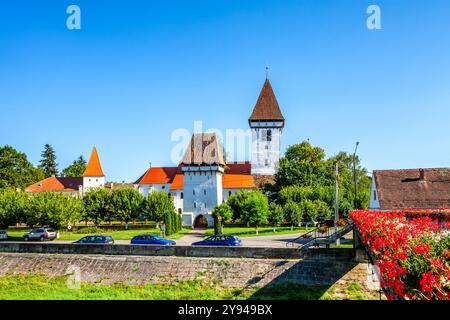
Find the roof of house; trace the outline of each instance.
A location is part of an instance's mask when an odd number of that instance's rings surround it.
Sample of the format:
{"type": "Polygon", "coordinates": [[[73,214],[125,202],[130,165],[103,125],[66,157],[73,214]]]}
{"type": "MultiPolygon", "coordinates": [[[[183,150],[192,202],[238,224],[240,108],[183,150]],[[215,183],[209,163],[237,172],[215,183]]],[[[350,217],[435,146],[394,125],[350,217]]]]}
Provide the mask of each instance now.
{"type": "Polygon", "coordinates": [[[391,170],[375,170],[373,174],[375,181],[381,210],[414,209],[437,209],[450,207],[450,168],[430,168],[428,169],[413,169],[391,170]]]}
{"type": "Polygon", "coordinates": [[[184,155],[181,161],[181,164],[188,165],[225,165],[223,157],[223,153],[222,146],[216,134],[214,133],[200,133],[193,135],[184,155]]]}
{"type": "Polygon", "coordinates": [[[53,192],[73,192],[79,190],[79,186],[83,186],[83,178],[79,177],[56,177],[52,176],[52,177],[47,178],[25,188],[25,192],[46,192],[44,191],[53,192]]]}
{"type": "MultiPolygon", "coordinates": [[[[139,184],[171,184],[170,189],[171,191],[178,190],[182,190],[184,185],[184,177],[181,170],[181,164],[177,167],[157,167],[151,168],[136,182],[139,184]]],[[[232,162],[226,164],[226,169],[222,179],[222,185],[224,189],[241,188],[245,189],[247,188],[255,188],[254,177],[250,174],[251,166],[250,162],[232,162]]]]}
{"type": "Polygon", "coordinates": [[[249,118],[249,121],[284,121],[285,120],[282,114],[276,98],[269,80],[266,79],[258,99],[251,115],[249,118]]]}
{"type": "Polygon", "coordinates": [[[139,181],[138,183],[141,184],[171,184],[178,170],[178,167],[150,167],[139,181]]]}
{"type": "Polygon", "coordinates": [[[86,168],[83,174],[83,177],[102,177],[104,176],[98,155],[98,153],[96,147],[94,146],[92,153],[86,168]]]}

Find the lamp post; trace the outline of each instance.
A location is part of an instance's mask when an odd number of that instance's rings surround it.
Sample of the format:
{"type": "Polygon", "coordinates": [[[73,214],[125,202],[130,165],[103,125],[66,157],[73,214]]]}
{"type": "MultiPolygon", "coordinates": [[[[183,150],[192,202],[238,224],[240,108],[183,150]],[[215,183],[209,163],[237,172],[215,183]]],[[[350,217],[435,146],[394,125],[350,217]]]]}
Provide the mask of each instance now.
{"type": "Polygon", "coordinates": [[[359,142],[356,142],[355,150],[353,156],[353,169],[354,187],[354,208],[356,211],[357,207],[357,189],[356,172],[356,155],[357,149],[359,145],[359,142]]]}

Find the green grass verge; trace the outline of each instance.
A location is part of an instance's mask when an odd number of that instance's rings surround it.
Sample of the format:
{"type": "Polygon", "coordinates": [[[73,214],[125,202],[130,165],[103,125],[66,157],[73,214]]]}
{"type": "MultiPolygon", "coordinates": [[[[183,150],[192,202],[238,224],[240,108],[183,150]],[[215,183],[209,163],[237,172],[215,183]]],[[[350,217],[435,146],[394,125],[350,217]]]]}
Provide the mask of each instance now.
{"type": "MultiPolygon", "coordinates": [[[[279,227],[275,228],[275,233],[272,227],[259,227],[259,235],[256,235],[256,231],[255,227],[224,227],[224,234],[233,234],[240,237],[266,236],[275,235],[280,235],[295,234],[304,233],[312,230],[314,228],[310,227],[307,229],[304,227],[294,227],[292,231],[290,227],[279,227]]],[[[209,228],[206,232],[205,236],[209,236],[214,234],[214,228],[209,228]]]]}
{"type": "MultiPolygon", "coordinates": [[[[118,284],[111,285],[82,283],[80,289],[72,289],[67,286],[67,277],[63,276],[53,277],[38,275],[8,275],[0,277],[0,300],[104,300],[178,300],[182,299],[211,300],[221,299],[228,300],[242,299],[259,300],[273,299],[278,300],[317,300],[342,298],[342,296],[334,296],[333,289],[323,286],[282,285],[248,289],[238,289],[224,288],[218,285],[205,284],[200,282],[189,281],[166,284],[130,285],[118,284]]],[[[358,284],[351,284],[346,288],[348,292],[347,299],[370,299],[374,298],[365,293],[358,284]]]]}
{"type": "MultiPolygon", "coordinates": [[[[142,234],[160,234],[160,229],[154,228],[127,230],[105,230],[100,228],[95,231],[97,232],[83,233],[76,233],[74,232],[70,233],[66,231],[61,231],[59,240],[72,240],[74,241],[80,239],[85,236],[95,233],[111,235],[114,240],[131,240],[134,236],[142,234]]],[[[22,240],[23,235],[27,232],[21,231],[8,231],[8,239],[13,241],[22,240]]],[[[172,239],[178,239],[185,235],[192,230],[184,228],[177,233],[166,237],[172,239]]]]}

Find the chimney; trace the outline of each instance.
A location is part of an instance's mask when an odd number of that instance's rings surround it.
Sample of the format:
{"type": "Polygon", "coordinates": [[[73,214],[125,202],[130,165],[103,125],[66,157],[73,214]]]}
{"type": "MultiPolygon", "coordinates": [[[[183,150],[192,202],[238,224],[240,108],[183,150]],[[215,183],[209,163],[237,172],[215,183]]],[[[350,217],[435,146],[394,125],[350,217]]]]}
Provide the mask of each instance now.
{"type": "Polygon", "coordinates": [[[424,169],[419,169],[419,180],[421,181],[425,181],[425,173],[424,169]]]}

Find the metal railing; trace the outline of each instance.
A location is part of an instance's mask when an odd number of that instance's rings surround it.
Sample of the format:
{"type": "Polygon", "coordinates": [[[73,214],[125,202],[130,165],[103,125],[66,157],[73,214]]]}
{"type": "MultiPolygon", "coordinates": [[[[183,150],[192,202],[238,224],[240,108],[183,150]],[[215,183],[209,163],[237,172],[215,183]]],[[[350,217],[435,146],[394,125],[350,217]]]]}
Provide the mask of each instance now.
{"type": "Polygon", "coordinates": [[[353,223],[349,223],[336,231],[334,227],[328,227],[325,229],[319,227],[312,230],[294,239],[287,242],[285,247],[293,247],[297,246],[298,250],[313,247],[319,248],[321,245],[329,248],[331,244],[349,232],[353,229],[353,223]]]}

